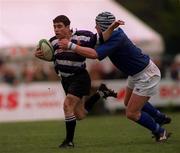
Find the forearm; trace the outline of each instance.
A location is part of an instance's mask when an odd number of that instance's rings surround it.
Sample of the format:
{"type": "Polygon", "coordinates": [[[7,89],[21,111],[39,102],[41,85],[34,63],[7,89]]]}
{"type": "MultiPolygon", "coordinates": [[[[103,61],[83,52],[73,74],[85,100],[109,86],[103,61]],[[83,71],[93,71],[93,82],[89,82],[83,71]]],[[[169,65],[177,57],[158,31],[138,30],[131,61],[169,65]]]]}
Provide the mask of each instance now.
{"type": "Polygon", "coordinates": [[[112,33],[114,29],[115,28],[109,27],[108,29],[103,32],[102,31],[103,40],[106,41],[109,39],[112,34],[112,33]]]}
{"type": "Polygon", "coordinates": [[[102,31],[103,40],[106,41],[110,38],[114,30],[115,29],[120,25],[124,25],[125,23],[125,22],[121,20],[118,20],[114,22],[107,28],[109,29],[106,29],[103,33],[102,31]]]}
{"type": "Polygon", "coordinates": [[[84,47],[77,45],[76,46],[73,50],[77,53],[85,57],[89,58],[94,59],[98,58],[98,54],[97,54],[96,50],[92,49],[93,48],[84,47]]]}
{"type": "Polygon", "coordinates": [[[63,39],[59,41],[59,47],[64,50],[72,50],[78,54],[82,55],[83,56],[89,58],[94,59],[98,58],[98,54],[97,54],[96,50],[88,47],[83,47],[74,43],[73,43],[66,39],[63,39]]]}
{"type": "Polygon", "coordinates": [[[94,59],[98,58],[98,56],[96,50],[93,49],[88,47],[83,47],[79,45],[75,44],[71,42],[69,42],[67,48],[76,52],[76,53],[88,58],[94,59]]]}

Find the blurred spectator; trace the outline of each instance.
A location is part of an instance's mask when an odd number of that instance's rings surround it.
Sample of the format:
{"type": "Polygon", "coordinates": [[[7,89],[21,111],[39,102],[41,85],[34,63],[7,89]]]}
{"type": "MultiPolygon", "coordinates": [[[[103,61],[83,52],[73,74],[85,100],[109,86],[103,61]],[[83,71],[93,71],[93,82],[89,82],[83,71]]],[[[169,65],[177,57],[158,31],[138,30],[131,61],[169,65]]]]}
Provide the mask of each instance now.
{"type": "Polygon", "coordinates": [[[99,62],[96,62],[92,63],[89,69],[89,73],[91,80],[101,80],[103,78],[104,70],[102,64],[99,62]]]}
{"type": "MultiPolygon", "coordinates": [[[[23,58],[15,59],[12,60],[6,57],[1,56],[0,61],[0,83],[4,82],[12,85],[16,85],[18,83],[23,83],[21,82],[30,83],[36,81],[60,81],[60,79],[57,75],[54,70],[53,63],[51,62],[42,62],[41,60],[35,59],[31,57],[27,58],[23,58]]],[[[91,61],[87,64],[89,73],[92,80],[96,80],[115,79],[123,79],[127,77],[121,72],[117,71],[117,70],[113,65],[108,63],[108,60],[104,60],[104,62],[95,61],[91,61]]],[[[180,80],[180,54],[178,54],[174,59],[173,61],[172,58],[168,56],[164,57],[155,57],[153,60],[159,68],[161,70],[162,76],[163,78],[177,80],[175,81],[180,80]]]]}
{"type": "Polygon", "coordinates": [[[105,71],[102,79],[106,79],[104,80],[108,79],[106,80],[115,79],[124,79],[128,77],[122,72],[118,70],[117,69],[114,65],[111,64],[111,69],[109,71],[105,71]]]}
{"type": "Polygon", "coordinates": [[[34,75],[35,71],[35,67],[34,69],[35,65],[33,65],[30,63],[25,63],[23,66],[22,70],[21,71],[22,81],[26,82],[27,83],[34,81],[33,80],[34,75]]]}
{"type": "Polygon", "coordinates": [[[172,64],[171,65],[171,70],[170,68],[171,73],[170,71],[171,75],[171,78],[174,80],[179,81],[180,79],[180,54],[179,54],[177,55],[176,55],[174,60],[172,64]]]}
{"type": "Polygon", "coordinates": [[[4,81],[3,80],[3,65],[4,63],[2,59],[0,59],[0,82],[4,81]]]}
{"type": "Polygon", "coordinates": [[[128,77],[123,73],[117,70],[117,68],[110,63],[109,62],[107,59],[106,61],[103,62],[105,63],[95,62],[91,63],[91,65],[90,65],[88,70],[91,78],[91,80],[103,80],[118,79],[123,79],[128,77]]]}
{"type": "Polygon", "coordinates": [[[2,80],[6,83],[10,84],[11,85],[17,85],[18,84],[18,80],[16,76],[15,71],[10,65],[6,64],[7,65],[3,65],[2,78],[2,80]]]}

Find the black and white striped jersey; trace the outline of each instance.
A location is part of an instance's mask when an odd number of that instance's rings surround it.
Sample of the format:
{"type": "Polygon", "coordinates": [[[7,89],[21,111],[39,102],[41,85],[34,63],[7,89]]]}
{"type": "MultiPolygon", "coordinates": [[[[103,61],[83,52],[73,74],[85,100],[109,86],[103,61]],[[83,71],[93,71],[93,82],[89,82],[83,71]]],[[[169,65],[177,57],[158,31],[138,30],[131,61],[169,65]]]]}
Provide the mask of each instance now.
{"type": "MultiPolygon", "coordinates": [[[[72,76],[73,75],[80,72],[86,68],[86,64],[85,62],[86,58],[78,54],[71,50],[63,51],[63,50],[59,48],[58,41],[57,37],[55,36],[49,40],[53,47],[55,52],[54,53],[54,65],[56,73],[61,76],[64,77],[72,76]]],[[[73,31],[71,38],[71,42],[81,45],[81,46],[94,48],[96,44],[97,40],[97,34],[95,34],[89,31],[83,30],[79,30],[74,32],[73,31]]]]}

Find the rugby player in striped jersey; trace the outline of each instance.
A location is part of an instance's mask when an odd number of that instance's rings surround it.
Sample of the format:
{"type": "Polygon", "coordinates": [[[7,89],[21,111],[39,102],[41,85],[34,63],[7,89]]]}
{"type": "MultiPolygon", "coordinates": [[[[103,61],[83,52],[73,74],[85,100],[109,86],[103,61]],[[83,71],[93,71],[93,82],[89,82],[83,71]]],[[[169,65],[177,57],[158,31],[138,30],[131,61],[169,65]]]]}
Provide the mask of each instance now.
{"type": "MultiPolygon", "coordinates": [[[[89,98],[85,103],[82,102],[82,98],[86,95],[88,95],[91,88],[91,81],[88,73],[86,69],[85,57],[78,54],[72,50],[67,50],[65,53],[59,46],[59,41],[64,38],[69,39],[73,44],[77,44],[85,47],[89,47],[94,48],[96,44],[105,40],[109,38],[114,29],[116,25],[110,28],[99,37],[98,35],[86,30],[80,30],[72,31],[70,28],[70,21],[68,17],[64,15],[58,15],[53,21],[55,36],[49,40],[55,50],[53,60],[56,73],[61,77],[61,82],[65,92],[66,96],[64,102],[64,110],[66,130],[66,138],[59,147],[62,148],[67,148],[74,147],[73,141],[75,130],[76,124],[76,120],[83,119],[86,115],[92,108],[95,103],[101,98],[106,98],[109,96],[116,97],[117,95],[115,92],[107,88],[105,84],[101,84],[99,88],[96,93],[89,98]]],[[[35,53],[35,57],[43,57],[43,52],[38,48],[35,53]]]]}

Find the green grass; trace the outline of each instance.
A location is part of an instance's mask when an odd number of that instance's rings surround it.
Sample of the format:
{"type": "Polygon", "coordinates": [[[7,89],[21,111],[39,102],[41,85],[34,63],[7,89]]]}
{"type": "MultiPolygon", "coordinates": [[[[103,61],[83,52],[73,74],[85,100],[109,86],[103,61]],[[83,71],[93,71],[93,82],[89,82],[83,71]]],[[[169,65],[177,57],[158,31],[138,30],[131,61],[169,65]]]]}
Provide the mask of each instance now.
{"type": "Polygon", "coordinates": [[[165,126],[168,130],[173,132],[172,137],[165,143],[161,144],[157,143],[152,139],[149,131],[132,122],[128,120],[122,115],[116,116],[108,115],[110,116],[93,117],[89,117],[84,120],[77,123],[77,126],[75,138],[75,143],[76,147],[73,149],[60,150],[57,146],[61,143],[64,137],[65,133],[64,129],[65,129],[63,121],[30,122],[10,123],[0,123],[0,153],[65,153],[70,153],[68,152],[77,153],[180,153],[180,113],[173,113],[169,115],[173,118],[173,122],[169,125],[165,126]]]}

